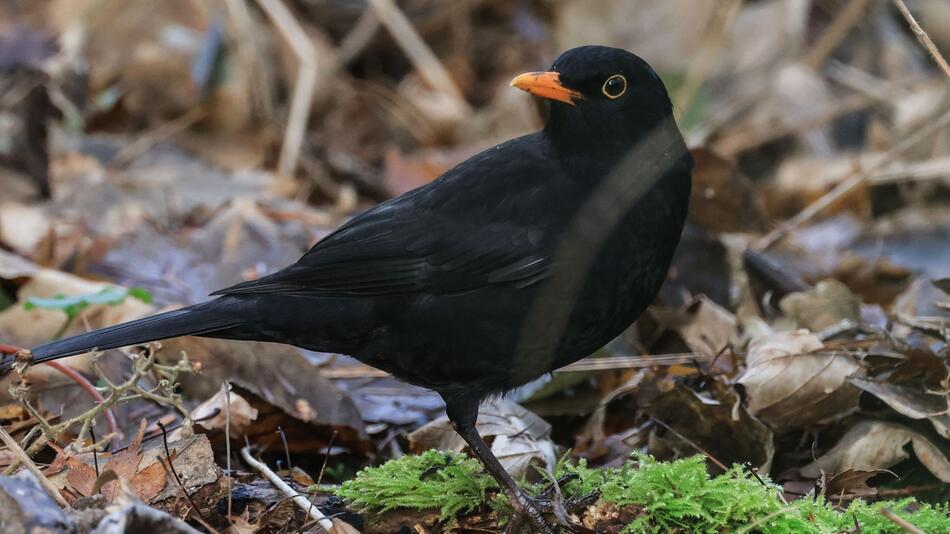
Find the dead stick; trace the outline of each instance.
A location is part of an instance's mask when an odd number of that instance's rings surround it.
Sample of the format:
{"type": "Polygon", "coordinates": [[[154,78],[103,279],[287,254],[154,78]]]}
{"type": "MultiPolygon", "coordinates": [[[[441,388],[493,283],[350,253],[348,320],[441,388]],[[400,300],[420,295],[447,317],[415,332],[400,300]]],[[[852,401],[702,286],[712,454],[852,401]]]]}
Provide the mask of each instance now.
{"type": "Polygon", "coordinates": [[[380,21],[390,33],[394,39],[425,80],[436,90],[449,96],[454,102],[458,109],[462,110],[467,114],[471,113],[471,109],[458,87],[445,68],[393,0],[368,0],[369,4],[375,12],[380,21]]]}
{"type": "Polygon", "coordinates": [[[298,68],[290,104],[289,117],[279,157],[277,172],[284,176],[294,176],[305,135],[317,79],[317,52],[309,37],[283,2],[279,0],[258,0],[258,3],[268,16],[290,46],[298,61],[298,68]]]}
{"type": "Polygon", "coordinates": [[[18,459],[37,479],[40,484],[60,506],[66,509],[72,508],[65,499],[19,445],[5,429],[0,426],[0,439],[14,454],[18,459]]]}
{"type": "Polygon", "coordinates": [[[910,12],[903,0],[893,0],[896,6],[908,23],[912,31],[922,45],[927,50],[934,61],[943,71],[946,76],[950,79],[950,67],[929,36],[922,28],[910,12]]]}
{"type": "Polygon", "coordinates": [[[925,532],[898,515],[888,508],[883,508],[880,513],[899,526],[904,530],[912,534],[926,534],[925,532]]]}
{"type": "Polygon", "coordinates": [[[285,482],[264,463],[256,459],[251,455],[249,446],[246,446],[241,449],[241,454],[246,463],[255,469],[292,500],[299,507],[306,512],[309,512],[309,516],[316,521],[322,528],[328,532],[333,528],[333,524],[331,520],[324,515],[319,509],[311,506],[309,500],[298,493],[285,482]]]}

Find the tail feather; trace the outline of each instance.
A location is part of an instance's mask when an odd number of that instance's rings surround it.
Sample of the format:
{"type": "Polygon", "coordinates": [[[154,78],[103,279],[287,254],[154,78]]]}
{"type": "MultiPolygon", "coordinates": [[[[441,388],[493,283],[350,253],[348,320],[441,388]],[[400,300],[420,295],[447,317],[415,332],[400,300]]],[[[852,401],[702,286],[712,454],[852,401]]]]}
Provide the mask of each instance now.
{"type": "MultiPolygon", "coordinates": [[[[187,335],[205,335],[239,326],[247,321],[238,319],[239,315],[229,306],[234,302],[222,302],[229,299],[217,299],[205,303],[111,326],[42,345],[31,350],[33,363],[40,363],[96,350],[103,350],[139,344],[187,335]]],[[[7,370],[0,367],[0,374],[7,370]]]]}

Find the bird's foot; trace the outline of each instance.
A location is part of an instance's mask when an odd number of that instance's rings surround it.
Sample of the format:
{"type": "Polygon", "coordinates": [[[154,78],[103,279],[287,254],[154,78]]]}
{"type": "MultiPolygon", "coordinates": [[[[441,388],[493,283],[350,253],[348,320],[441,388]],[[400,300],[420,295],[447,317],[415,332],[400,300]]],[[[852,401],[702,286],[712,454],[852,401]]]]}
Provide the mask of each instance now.
{"type": "Polygon", "coordinates": [[[594,502],[599,496],[598,491],[582,496],[572,496],[565,500],[561,495],[559,486],[576,478],[577,475],[570,474],[563,477],[535,496],[530,496],[522,492],[510,500],[515,510],[507,525],[506,534],[519,534],[527,521],[531,522],[535,530],[544,534],[556,534],[561,530],[579,534],[589,534],[593,531],[572,520],[569,515],[585,508],[594,502]],[[552,514],[555,520],[553,524],[547,520],[546,514],[552,514]]]}

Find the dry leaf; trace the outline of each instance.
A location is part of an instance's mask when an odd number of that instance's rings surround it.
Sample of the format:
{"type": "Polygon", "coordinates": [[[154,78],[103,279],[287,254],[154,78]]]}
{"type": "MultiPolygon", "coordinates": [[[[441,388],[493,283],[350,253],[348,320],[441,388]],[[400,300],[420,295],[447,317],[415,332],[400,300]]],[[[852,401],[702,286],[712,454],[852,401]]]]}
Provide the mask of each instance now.
{"type": "Polygon", "coordinates": [[[794,319],[798,327],[814,331],[820,331],[838,324],[845,320],[850,321],[855,324],[859,324],[861,319],[860,306],[860,300],[851,292],[849,288],[837,280],[830,279],[820,281],[812,288],[806,291],[790,293],[781,300],[780,307],[787,317],[794,319]]]}
{"type": "MultiPolygon", "coordinates": [[[[103,471],[114,471],[121,480],[130,481],[134,478],[138,470],[139,463],[141,462],[141,450],[142,442],[147,424],[147,421],[143,418],[141,421],[139,429],[136,435],[126,449],[120,451],[111,457],[103,468],[103,471]]],[[[102,492],[108,501],[113,501],[119,488],[119,484],[114,482],[103,485],[102,492]]]]}
{"type": "Polygon", "coordinates": [[[920,462],[939,479],[946,483],[950,483],[950,460],[930,441],[922,435],[900,424],[878,421],[862,421],[849,430],[833,448],[813,462],[800,469],[800,475],[810,478],[818,478],[824,473],[842,473],[849,470],[869,471],[886,469],[910,457],[904,449],[905,444],[912,443],[914,452],[920,462]]]}
{"type": "Polygon", "coordinates": [[[252,407],[246,399],[233,391],[229,392],[229,400],[223,390],[219,390],[216,394],[196,407],[191,414],[191,419],[197,421],[199,425],[209,430],[223,430],[230,416],[230,432],[234,435],[240,435],[258,416],[258,411],[252,407]],[[230,415],[227,414],[230,407],[230,415]]]}
{"type": "Polygon", "coordinates": [[[82,495],[87,497],[94,494],[94,490],[98,476],[94,467],[80,460],[55,444],[50,441],[49,446],[57,452],[57,456],[49,470],[54,473],[59,472],[64,468],[68,468],[66,479],[70,487],[82,495]]]}
{"type": "Polygon", "coordinates": [[[856,408],[860,392],[846,381],[851,376],[863,372],[859,363],[851,356],[829,352],[820,352],[824,344],[814,335],[805,331],[770,334],[751,341],[747,355],[747,370],[738,380],[747,390],[750,412],[774,428],[785,431],[824,421],[856,408]]]}
{"type": "Polygon", "coordinates": [[[827,495],[832,496],[857,492],[870,491],[871,488],[867,485],[867,480],[881,473],[879,471],[849,470],[835,475],[828,479],[825,491],[827,495]]]}
{"type": "Polygon", "coordinates": [[[942,437],[950,439],[950,414],[946,396],[935,394],[929,394],[919,389],[899,386],[880,381],[852,377],[849,382],[861,389],[873,395],[899,413],[916,420],[923,419],[928,419],[936,430],[942,437]]]}
{"type": "Polygon", "coordinates": [[[677,329],[680,335],[691,350],[712,358],[718,356],[722,350],[734,342],[737,332],[737,324],[736,317],[730,312],[704,296],[700,296],[687,308],[691,318],[687,324],[677,329]]]}
{"type": "MultiPolygon", "coordinates": [[[[537,476],[531,466],[536,465],[551,472],[557,459],[555,454],[554,445],[550,438],[550,425],[538,416],[519,405],[507,399],[497,399],[486,403],[480,407],[476,428],[483,438],[494,438],[491,444],[492,451],[509,473],[516,478],[527,476],[530,480],[537,476]]],[[[452,427],[444,415],[409,434],[410,448],[417,452],[429,449],[460,451],[465,447],[465,443],[452,427]]]]}

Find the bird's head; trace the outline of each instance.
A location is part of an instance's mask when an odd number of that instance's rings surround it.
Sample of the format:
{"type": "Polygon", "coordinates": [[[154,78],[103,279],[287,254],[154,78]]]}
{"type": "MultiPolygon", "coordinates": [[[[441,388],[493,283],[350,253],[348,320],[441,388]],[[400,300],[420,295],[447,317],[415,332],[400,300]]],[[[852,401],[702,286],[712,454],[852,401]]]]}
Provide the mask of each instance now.
{"type": "Polygon", "coordinates": [[[525,73],[514,78],[510,85],[552,102],[550,118],[546,130],[556,137],[567,137],[574,144],[596,143],[601,146],[617,144],[628,145],[641,139],[672,117],[672,106],[666,88],[652,67],[641,58],[623,49],[601,46],[583,46],[568,50],[556,59],[548,71],[525,73]]]}

